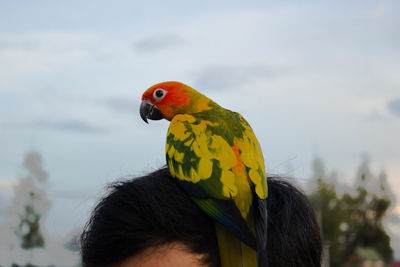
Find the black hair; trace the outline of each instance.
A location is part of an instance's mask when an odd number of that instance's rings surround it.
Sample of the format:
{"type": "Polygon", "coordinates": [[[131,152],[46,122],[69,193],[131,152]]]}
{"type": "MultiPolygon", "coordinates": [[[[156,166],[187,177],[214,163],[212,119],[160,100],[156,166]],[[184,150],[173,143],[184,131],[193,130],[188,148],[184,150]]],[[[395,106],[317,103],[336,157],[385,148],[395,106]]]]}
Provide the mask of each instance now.
{"type": "MultiPolygon", "coordinates": [[[[120,262],[133,255],[137,255],[147,249],[175,242],[182,242],[191,253],[202,255],[202,262],[207,266],[220,266],[218,248],[213,220],[200,210],[180,188],[166,167],[145,176],[114,183],[110,186],[108,194],[101,199],[92,212],[91,217],[87,223],[81,236],[81,249],[82,263],[84,267],[101,266],[109,266],[120,262]]],[[[320,232],[314,213],[305,196],[302,192],[285,180],[277,177],[268,177],[268,243],[267,247],[269,266],[320,266],[322,250],[320,232]]]]}

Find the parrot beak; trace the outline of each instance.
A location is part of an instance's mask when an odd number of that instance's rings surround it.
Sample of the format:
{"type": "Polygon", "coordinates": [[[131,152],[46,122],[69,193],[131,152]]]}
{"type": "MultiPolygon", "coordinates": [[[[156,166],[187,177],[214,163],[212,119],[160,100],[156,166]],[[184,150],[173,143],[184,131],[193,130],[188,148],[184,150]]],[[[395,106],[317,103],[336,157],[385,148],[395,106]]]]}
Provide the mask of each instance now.
{"type": "Polygon", "coordinates": [[[164,118],[163,115],[157,107],[151,103],[146,100],[143,100],[140,106],[140,115],[143,120],[147,123],[148,123],[147,119],[156,120],[160,120],[164,118]]]}

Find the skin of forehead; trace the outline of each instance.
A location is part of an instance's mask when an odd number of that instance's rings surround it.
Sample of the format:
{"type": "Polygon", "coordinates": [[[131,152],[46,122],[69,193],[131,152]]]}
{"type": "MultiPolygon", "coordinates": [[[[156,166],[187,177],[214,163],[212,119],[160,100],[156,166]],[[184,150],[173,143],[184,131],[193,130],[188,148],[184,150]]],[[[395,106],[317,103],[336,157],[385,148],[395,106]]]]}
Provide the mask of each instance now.
{"type": "Polygon", "coordinates": [[[140,253],[130,257],[124,260],[120,263],[112,266],[115,267],[190,267],[207,267],[201,261],[204,255],[191,253],[185,245],[179,242],[172,242],[174,243],[165,244],[160,246],[154,247],[149,248],[140,253]]]}

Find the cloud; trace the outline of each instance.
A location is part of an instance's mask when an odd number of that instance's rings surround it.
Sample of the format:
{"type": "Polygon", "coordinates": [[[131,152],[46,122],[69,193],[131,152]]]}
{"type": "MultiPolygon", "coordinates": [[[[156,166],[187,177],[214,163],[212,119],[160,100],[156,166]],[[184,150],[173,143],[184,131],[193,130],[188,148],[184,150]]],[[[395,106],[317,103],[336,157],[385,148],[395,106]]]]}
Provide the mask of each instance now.
{"type": "Polygon", "coordinates": [[[206,68],[199,73],[197,79],[195,83],[196,88],[201,88],[201,90],[231,90],[237,88],[246,83],[248,83],[258,79],[271,79],[277,75],[269,68],[265,66],[255,65],[248,67],[241,67],[219,66],[214,66],[206,68]]]}
{"type": "Polygon", "coordinates": [[[0,48],[14,50],[18,49],[29,50],[36,50],[40,49],[50,51],[68,51],[75,48],[83,48],[87,49],[99,41],[93,34],[85,33],[52,32],[30,32],[28,33],[23,33],[3,34],[0,38],[0,48]]]}
{"type": "Polygon", "coordinates": [[[394,114],[395,115],[399,117],[400,117],[400,98],[395,98],[397,99],[394,99],[388,102],[387,105],[388,110],[394,114]]]}
{"type": "Polygon", "coordinates": [[[106,106],[113,111],[120,113],[135,114],[139,113],[139,103],[138,101],[134,101],[130,99],[119,97],[113,97],[115,98],[111,98],[106,101],[106,106]]]}
{"type": "Polygon", "coordinates": [[[167,34],[156,35],[145,38],[134,43],[133,46],[136,51],[140,53],[156,52],[170,48],[176,47],[182,45],[184,42],[183,38],[179,35],[171,33],[167,33],[167,34]]]}
{"type": "Polygon", "coordinates": [[[367,119],[371,121],[383,121],[383,122],[387,120],[388,119],[386,115],[385,115],[381,112],[377,110],[375,110],[371,111],[367,116],[367,119]]]}
{"type": "Polygon", "coordinates": [[[3,176],[0,180],[0,192],[5,192],[9,191],[13,188],[14,188],[17,183],[17,180],[13,179],[4,179],[4,177],[3,176]]]}
{"type": "Polygon", "coordinates": [[[12,91],[11,85],[19,84],[21,88],[26,84],[20,84],[29,78],[34,79],[40,79],[40,75],[46,75],[42,80],[47,80],[50,74],[57,73],[57,70],[64,69],[71,65],[75,68],[80,64],[93,60],[100,53],[104,50],[104,46],[99,37],[88,33],[41,32],[32,32],[30,33],[10,33],[2,34],[0,38],[0,71],[5,78],[0,81],[1,90],[7,90],[12,91]]]}
{"type": "Polygon", "coordinates": [[[86,122],[74,120],[66,120],[62,121],[39,121],[35,122],[33,126],[37,128],[46,129],[48,129],[60,131],[67,131],[83,133],[102,133],[106,131],[106,129],[96,126],[86,122]]]}

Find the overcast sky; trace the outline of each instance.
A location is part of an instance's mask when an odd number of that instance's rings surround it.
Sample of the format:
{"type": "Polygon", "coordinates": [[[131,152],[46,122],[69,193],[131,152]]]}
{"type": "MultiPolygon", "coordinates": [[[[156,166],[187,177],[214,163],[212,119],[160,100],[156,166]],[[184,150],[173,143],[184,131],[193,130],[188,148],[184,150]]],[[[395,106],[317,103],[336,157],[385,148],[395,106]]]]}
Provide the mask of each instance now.
{"type": "MultiPolygon", "coordinates": [[[[311,161],[316,154],[322,157],[330,169],[338,170],[341,182],[353,181],[361,156],[367,153],[376,172],[385,169],[394,193],[400,198],[400,1],[353,1],[246,1],[190,1],[43,1],[0,1],[0,208],[12,197],[12,186],[16,184],[21,173],[24,155],[30,150],[40,151],[48,176],[48,197],[53,203],[47,219],[48,233],[60,237],[82,225],[97,197],[103,193],[106,184],[122,176],[143,174],[164,165],[164,145],[168,122],[151,122],[147,126],[139,117],[138,109],[142,92],[155,83],[168,80],[182,81],[194,87],[225,107],[241,113],[251,124],[262,146],[268,172],[290,174],[302,182],[309,177],[311,161]]],[[[393,210],[400,216],[400,207],[393,210]]]]}

